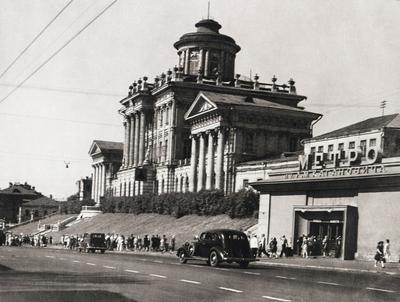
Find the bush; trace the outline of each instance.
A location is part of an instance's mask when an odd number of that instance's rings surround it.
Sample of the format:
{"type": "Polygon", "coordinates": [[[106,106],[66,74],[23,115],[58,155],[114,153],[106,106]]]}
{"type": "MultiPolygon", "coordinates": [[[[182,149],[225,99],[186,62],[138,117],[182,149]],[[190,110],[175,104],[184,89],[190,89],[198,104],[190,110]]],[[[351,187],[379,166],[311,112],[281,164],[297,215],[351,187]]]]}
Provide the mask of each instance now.
{"type": "Polygon", "coordinates": [[[77,199],[70,199],[66,201],[61,203],[60,204],[60,214],[78,214],[81,212],[82,206],[94,206],[95,202],[94,201],[90,199],[82,200],[81,201],[77,199]]]}
{"type": "Polygon", "coordinates": [[[183,193],[167,193],[158,195],[148,194],[130,197],[114,197],[106,196],[101,202],[101,210],[106,213],[131,213],[135,214],[148,213],[155,213],[165,215],[170,215],[179,218],[186,215],[194,214],[208,216],[213,216],[223,214],[227,214],[232,218],[238,218],[251,217],[257,214],[259,203],[259,196],[255,192],[248,190],[242,190],[225,197],[221,190],[203,190],[195,193],[191,192],[183,193]]]}

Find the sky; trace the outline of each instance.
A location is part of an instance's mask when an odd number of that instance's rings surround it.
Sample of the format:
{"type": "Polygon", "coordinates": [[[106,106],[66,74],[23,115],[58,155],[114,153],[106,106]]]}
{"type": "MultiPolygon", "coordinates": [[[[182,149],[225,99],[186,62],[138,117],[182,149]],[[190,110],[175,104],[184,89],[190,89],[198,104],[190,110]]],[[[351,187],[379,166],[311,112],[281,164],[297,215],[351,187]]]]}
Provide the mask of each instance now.
{"type": "MultiPolygon", "coordinates": [[[[155,0],[151,1],[119,0],[76,37],[71,39],[113,0],[74,0],[0,79],[0,188],[6,188],[9,182],[27,182],[46,195],[52,194],[56,199],[62,200],[77,192],[76,180],[92,174],[91,159],[88,153],[93,139],[123,141],[122,119],[118,112],[120,99],[127,95],[129,85],[140,77],[147,76],[151,79],[177,64],[177,54],[172,44],[182,35],[195,30],[194,23],[207,16],[207,0],[155,0]],[[72,41],[45,64],[44,63],[69,40],[72,41]]],[[[246,75],[258,73],[260,82],[269,82],[274,74],[282,85],[292,77],[296,82],[297,93],[307,96],[307,100],[299,104],[307,110],[325,115],[314,127],[315,136],[364,119],[381,115],[380,102],[386,100],[385,114],[400,113],[400,0],[325,0],[258,0],[215,0],[210,2],[210,16],[222,25],[221,33],[229,35],[242,47],[236,58],[236,73],[246,75]]],[[[18,55],[70,0],[0,0],[0,75],[18,55]]]]}

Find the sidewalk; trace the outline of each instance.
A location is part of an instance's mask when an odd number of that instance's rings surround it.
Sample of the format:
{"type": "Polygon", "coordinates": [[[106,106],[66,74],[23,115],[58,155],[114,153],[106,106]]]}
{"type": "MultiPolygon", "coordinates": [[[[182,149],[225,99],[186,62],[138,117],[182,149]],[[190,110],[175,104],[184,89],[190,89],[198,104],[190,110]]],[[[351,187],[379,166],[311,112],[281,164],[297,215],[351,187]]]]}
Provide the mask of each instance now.
{"type": "MultiPolygon", "coordinates": [[[[396,276],[400,276],[400,263],[395,262],[387,263],[385,264],[385,268],[378,267],[374,268],[374,261],[356,260],[343,260],[335,258],[311,257],[307,259],[297,256],[292,257],[272,258],[262,257],[264,258],[257,258],[260,260],[254,264],[275,267],[287,267],[318,270],[331,271],[335,271],[363,273],[372,273],[396,276]]],[[[116,254],[145,255],[150,256],[172,258],[178,260],[176,256],[176,252],[164,252],[166,253],[156,252],[134,251],[128,250],[120,251],[112,250],[105,253],[116,254]]],[[[60,249],[65,249],[59,245],[54,245],[47,248],[60,249]]]]}
{"type": "Polygon", "coordinates": [[[400,263],[391,262],[385,264],[385,268],[378,267],[374,267],[374,261],[356,260],[343,260],[335,258],[311,257],[307,259],[297,256],[292,256],[294,257],[270,258],[264,257],[260,259],[259,264],[269,266],[291,267],[295,268],[316,269],[330,271],[344,271],[351,272],[374,273],[381,273],[383,274],[400,276],[400,263]]]}

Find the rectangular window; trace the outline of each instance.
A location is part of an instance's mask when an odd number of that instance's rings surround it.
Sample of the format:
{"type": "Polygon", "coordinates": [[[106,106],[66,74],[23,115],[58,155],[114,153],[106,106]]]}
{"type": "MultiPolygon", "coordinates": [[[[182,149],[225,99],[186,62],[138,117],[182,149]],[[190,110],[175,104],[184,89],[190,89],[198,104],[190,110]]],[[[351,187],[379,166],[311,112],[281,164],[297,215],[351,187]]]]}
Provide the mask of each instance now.
{"type": "Polygon", "coordinates": [[[351,142],[349,142],[349,149],[355,149],[355,142],[353,141],[351,142]]]}
{"type": "Polygon", "coordinates": [[[362,153],[363,154],[361,155],[365,157],[366,153],[366,140],[361,140],[360,143],[360,148],[362,153]]]}
{"type": "Polygon", "coordinates": [[[248,186],[249,180],[247,179],[243,179],[243,188],[249,187],[248,186]]]}
{"type": "Polygon", "coordinates": [[[339,143],[338,146],[338,150],[344,150],[344,143],[339,143]]]}
{"type": "Polygon", "coordinates": [[[316,147],[311,147],[310,152],[312,154],[314,154],[316,151],[316,147]]]}
{"type": "Polygon", "coordinates": [[[328,150],[329,154],[331,151],[332,153],[334,149],[334,145],[332,144],[331,144],[329,145],[328,146],[328,150]]]}
{"type": "Polygon", "coordinates": [[[318,153],[322,153],[324,148],[323,146],[318,146],[318,153]]]}
{"type": "Polygon", "coordinates": [[[374,138],[375,139],[370,139],[369,144],[370,147],[375,147],[376,145],[376,139],[374,138]]]}

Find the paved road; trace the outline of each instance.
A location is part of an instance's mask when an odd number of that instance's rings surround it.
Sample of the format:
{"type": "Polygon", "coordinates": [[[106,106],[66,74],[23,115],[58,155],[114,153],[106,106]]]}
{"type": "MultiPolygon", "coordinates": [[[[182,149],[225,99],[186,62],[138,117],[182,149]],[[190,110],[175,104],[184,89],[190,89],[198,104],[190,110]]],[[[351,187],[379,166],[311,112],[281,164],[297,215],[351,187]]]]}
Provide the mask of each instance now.
{"type": "Polygon", "coordinates": [[[265,267],[259,264],[251,266],[247,269],[240,269],[235,265],[224,265],[219,268],[211,268],[200,262],[192,262],[181,266],[175,258],[136,255],[98,254],[81,254],[71,251],[40,248],[12,248],[0,247],[0,302],[67,301],[127,301],[249,301],[382,301],[400,301],[400,277],[381,274],[364,274],[358,273],[317,271],[313,270],[265,267]]]}

